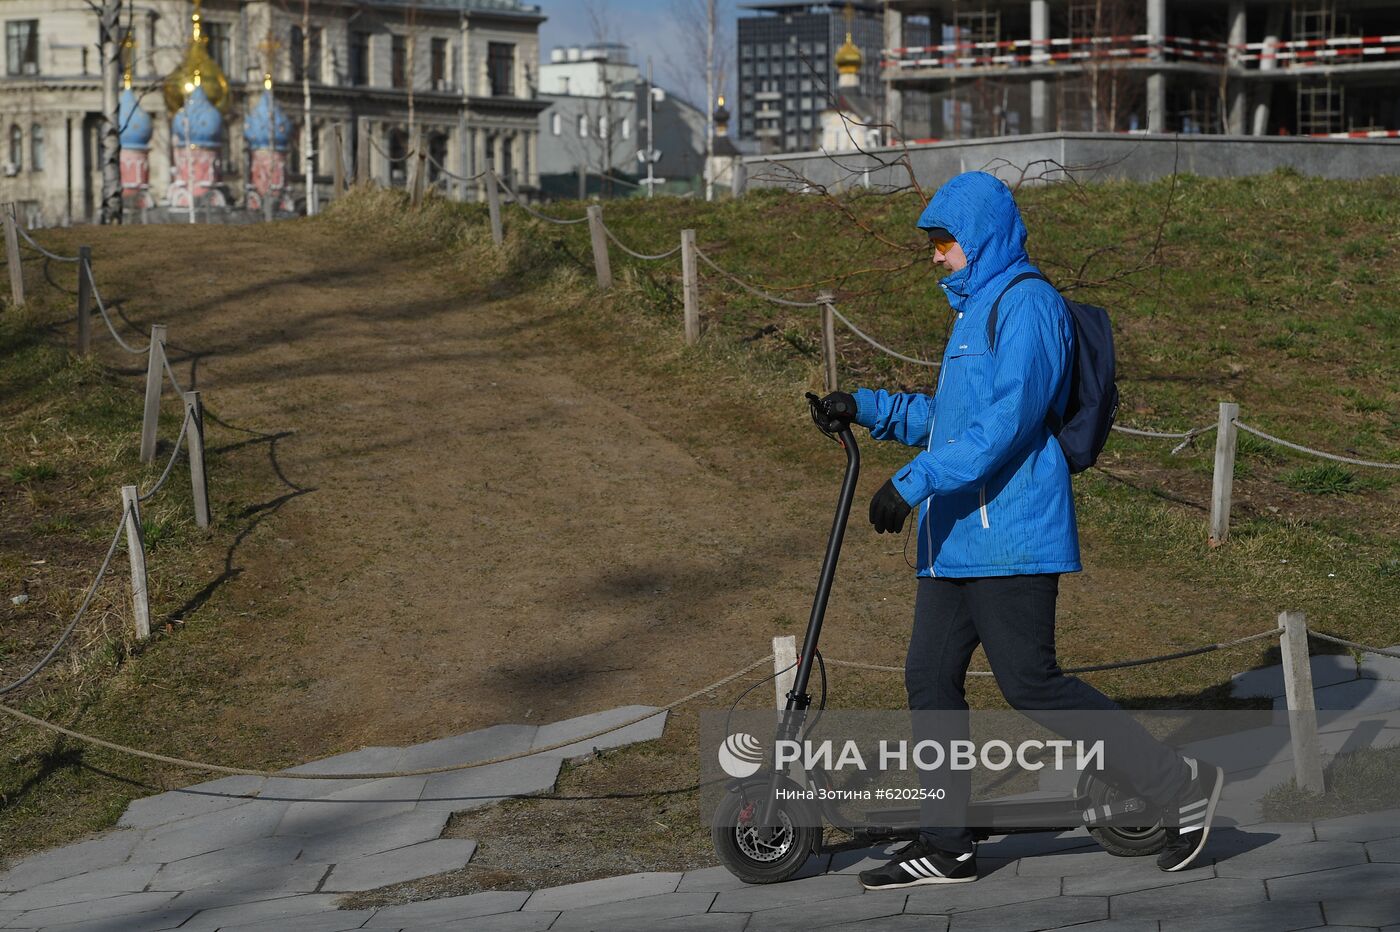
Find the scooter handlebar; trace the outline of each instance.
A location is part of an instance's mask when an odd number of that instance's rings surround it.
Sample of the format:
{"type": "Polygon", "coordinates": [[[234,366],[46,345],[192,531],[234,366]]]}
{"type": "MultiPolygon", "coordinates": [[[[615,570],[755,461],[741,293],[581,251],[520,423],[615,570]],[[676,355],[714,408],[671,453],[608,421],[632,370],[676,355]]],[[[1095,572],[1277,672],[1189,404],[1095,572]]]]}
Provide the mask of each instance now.
{"type": "Polygon", "coordinates": [[[833,415],[829,410],[823,399],[811,392],[807,392],[805,396],[808,401],[812,419],[815,425],[824,433],[841,437],[844,441],[850,434],[850,419],[839,415],[833,415]]]}

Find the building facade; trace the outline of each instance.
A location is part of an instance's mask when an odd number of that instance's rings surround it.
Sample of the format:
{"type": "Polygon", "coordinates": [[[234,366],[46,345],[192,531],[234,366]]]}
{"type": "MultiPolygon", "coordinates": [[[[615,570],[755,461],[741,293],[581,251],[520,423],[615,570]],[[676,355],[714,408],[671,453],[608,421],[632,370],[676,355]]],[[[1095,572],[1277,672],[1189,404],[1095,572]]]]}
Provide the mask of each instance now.
{"type": "MultiPolygon", "coordinates": [[[[539,122],[541,187],[547,195],[559,197],[578,196],[580,170],[594,180],[585,180],[586,192],[596,191],[603,175],[636,179],[645,175],[645,165],[638,156],[647,146],[648,84],[624,45],[611,44],[552,49],[550,62],[540,66],[541,97],[550,107],[541,113],[539,122]]],[[[659,154],[653,169],[654,176],[665,179],[671,191],[684,184],[689,190],[703,174],[705,155],[705,116],[701,109],[653,84],[650,88],[651,146],[659,154]]]]}
{"type": "Polygon", "coordinates": [[[885,88],[879,69],[884,38],[881,3],[867,1],[854,3],[764,2],[743,4],[737,23],[738,55],[737,93],[731,102],[736,116],[736,136],[757,141],[762,152],[817,149],[822,135],[820,115],[832,102],[838,86],[834,54],[844,43],[848,29],[846,7],[851,9],[849,31],[853,42],[863,55],[855,93],[882,101],[885,88]]]}
{"type": "Polygon", "coordinates": [[[1400,128],[1400,5],[1362,0],[1005,0],[886,0],[884,70],[886,113],[902,139],[950,139],[1056,131],[1395,136],[1400,128]]]}
{"type": "MultiPolygon", "coordinates": [[[[469,178],[489,166],[525,190],[538,184],[538,114],[547,104],[537,98],[538,26],[544,19],[538,7],[511,0],[310,0],[308,32],[303,34],[302,3],[271,0],[205,0],[200,10],[204,47],[227,85],[226,99],[216,102],[223,116],[219,154],[223,179],[235,205],[243,205],[253,158],[243,132],[245,119],[262,98],[269,75],[276,104],[292,123],[286,165],[301,202],[305,200],[304,147],[311,141],[310,166],[318,187],[330,188],[333,128],[342,127],[347,163],[367,157],[371,176],[383,184],[403,183],[412,137],[421,134],[433,175],[449,172],[469,178]],[[309,133],[302,78],[310,80],[309,133]],[[362,128],[370,141],[367,153],[356,152],[362,128]]],[[[2,0],[0,7],[7,37],[0,87],[0,122],[6,142],[0,200],[17,202],[31,223],[89,222],[97,216],[101,194],[99,139],[104,125],[97,16],[82,0],[2,0]]],[[[178,155],[172,148],[171,120],[181,98],[168,100],[167,79],[190,55],[195,7],[182,0],[132,0],[123,13],[134,47],[129,54],[132,92],[154,125],[149,150],[149,186],[157,201],[176,179],[178,155]]]]}

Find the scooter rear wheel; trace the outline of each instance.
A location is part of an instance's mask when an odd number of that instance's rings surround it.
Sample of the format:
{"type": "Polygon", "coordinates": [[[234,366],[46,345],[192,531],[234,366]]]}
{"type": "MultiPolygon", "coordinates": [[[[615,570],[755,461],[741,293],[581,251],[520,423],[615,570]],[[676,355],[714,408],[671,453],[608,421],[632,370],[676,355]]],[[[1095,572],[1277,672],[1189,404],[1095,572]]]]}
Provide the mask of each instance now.
{"type": "Polygon", "coordinates": [[[751,796],[746,801],[742,793],[726,793],[715,814],[712,824],[712,841],[721,864],[742,881],[755,884],[776,883],[789,879],[801,869],[815,845],[817,828],[806,824],[799,813],[788,809],[780,802],[775,813],[776,829],[767,839],[757,823],[759,800],[751,796]]]}
{"type": "MultiPolygon", "coordinates": [[[[1089,829],[1091,835],[1108,853],[1121,857],[1137,857],[1157,854],[1166,844],[1166,833],[1159,819],[1146,826],[1138,827],[1128,827],[1113,825],[1096,826],[1089,829]]],[[[1103,781],[1090,777],[1085,788],[1092,805],[1097,807],[1112,803],[1124,795],[1115,787],[1103,781]]]]}

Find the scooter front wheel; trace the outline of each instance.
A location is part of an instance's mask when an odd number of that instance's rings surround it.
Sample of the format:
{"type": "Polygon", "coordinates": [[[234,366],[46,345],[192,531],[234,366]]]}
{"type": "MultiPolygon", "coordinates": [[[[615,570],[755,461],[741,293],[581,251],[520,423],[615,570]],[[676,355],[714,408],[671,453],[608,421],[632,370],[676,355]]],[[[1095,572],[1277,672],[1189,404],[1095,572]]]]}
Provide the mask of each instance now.
{"type": "Polygon", "coordinates": [[[758,823],[760,803],[759,798],[729,791],[720,804],[712,822],[712,841],[721,864],[737,877],[747,883],[760,884],[781,882],[789,879],[801,869],[816,844],[818,828],[806,823],[805,813],[790,809],[780,801],[774,815],[775,825],[766,831],[758,823]]]}

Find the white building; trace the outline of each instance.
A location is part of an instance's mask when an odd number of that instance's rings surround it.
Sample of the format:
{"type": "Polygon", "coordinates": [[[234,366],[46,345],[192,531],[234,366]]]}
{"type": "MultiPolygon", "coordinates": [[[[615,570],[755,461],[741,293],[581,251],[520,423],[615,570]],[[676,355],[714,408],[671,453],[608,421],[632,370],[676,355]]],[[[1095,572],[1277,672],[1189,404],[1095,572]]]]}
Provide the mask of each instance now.
{"type": "MultiPolygon", "coordinates": [[[[410,130],[423,133],[426,149],[440,168],[467,177],[489,166],[525,190],[538,184],[538,115],[548,104],[537,99],[538,26],[545,20],[538,7],[515,0],[311,0],[310,11],[311,120],[316,152],[328,153],[333,125],[343,123],[351,161],[361,125],[373,141],[368,157],[372,175],[383,183],[401,182],[405,171],[387,156],[402,156],[410,144],[410,130]]],[[[18,201],[31,222],[52,224],[94,219],[101,194],[99,139],[103,124],[97,16],[83,0],[3,0],[0,9],[7,37],[0,77],[0,129],[4,138],[0,201],[18,201]]],[[[278,102],[296,126],[290,164],[300,186],[303,130],[301,3],[270,0],[206,0],[202,12],[208,51],[227,77],[229,93],[224,112],[223,178],[238,200],[247,177],[248,156],[242,140],[242,116],[262,92],[264,71],[273,74],[278,102]]],[[[156,124],[150,152],[151,188],[158,198],[171,179],[170,118],[161,88],[166,76],[178,67],[190,42],[192,5],[182,0],[131,0],[122,22],[130,21],[136,43],[132,86],[156,124]]],[[[317,185],[330,185],[331,164],[323,157],[315,163],[317,185]]]]}

